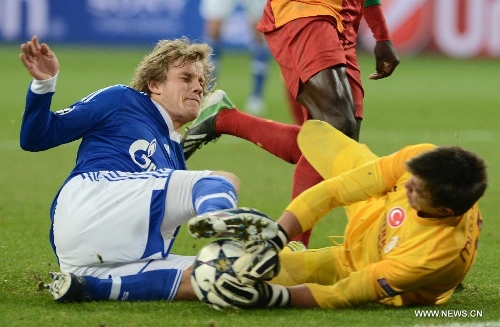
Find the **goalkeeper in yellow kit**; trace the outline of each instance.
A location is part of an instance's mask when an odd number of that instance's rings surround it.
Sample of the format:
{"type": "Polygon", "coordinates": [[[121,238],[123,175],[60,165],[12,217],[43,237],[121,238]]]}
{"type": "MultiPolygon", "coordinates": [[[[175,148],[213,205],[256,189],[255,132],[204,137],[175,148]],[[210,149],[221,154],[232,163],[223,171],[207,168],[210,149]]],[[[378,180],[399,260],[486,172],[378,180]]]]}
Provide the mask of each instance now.
{"type": "MultiPolygon", "coordinates": [[[[247,245],[247,253],[234,264],[239,276],[225,275],[214,284],[207,298],[216,308],[237,307],[266,307],[275,306],[341,308],[377,301],[395,306],[410,305],[431,305],[445,303],[470,269],[475,259],[482,220],[477,201],[484,193],[487,183],[486,164],[476,155],[458,147],[439,147],[429,144],[408,146],[393,154],[378,158],[364,145],[351,140],[325,122],[311,120],[305,123],[298,136],[298,144],[306,158],[325,180],[306,191],[292,201],[278,220],[279,230],[276,236],[263,242],[265,225],[261,232],[247,238],[257,240],[247,245]],[[345,206],[348,219],[343,245],[295,252],[282,250],[289,240],[303,231],[312,228],[330,209],[345,206]]],[[[220,218],[227,223],[226,231],[217,230],[202,216],[194,217],[188,226],[193,235],[200,237],[200,226],[212,236],[230,236],[234,222],[239,220],[241,226],[250,225],[255,215],[242,209],[229,218],[220,218]]]]}

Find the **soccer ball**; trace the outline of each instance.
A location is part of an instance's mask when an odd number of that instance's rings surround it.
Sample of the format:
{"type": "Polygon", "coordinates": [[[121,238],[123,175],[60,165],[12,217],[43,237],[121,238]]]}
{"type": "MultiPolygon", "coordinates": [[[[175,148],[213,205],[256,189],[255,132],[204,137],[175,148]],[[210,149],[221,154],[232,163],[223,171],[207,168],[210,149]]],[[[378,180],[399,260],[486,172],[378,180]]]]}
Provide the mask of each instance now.
{"type": "Polygon", "coordinates": [[[226,239],[219,239],[204,246],[197,254],[191,276],[191,283],[195,293],[200,300],[208,304],[207,293],[211,287],[223,273],[226,273],[236,277],[236,274],[232,266],[235,261],[245,253],[244,247],[242,242],[236,240],[226,239]]]}

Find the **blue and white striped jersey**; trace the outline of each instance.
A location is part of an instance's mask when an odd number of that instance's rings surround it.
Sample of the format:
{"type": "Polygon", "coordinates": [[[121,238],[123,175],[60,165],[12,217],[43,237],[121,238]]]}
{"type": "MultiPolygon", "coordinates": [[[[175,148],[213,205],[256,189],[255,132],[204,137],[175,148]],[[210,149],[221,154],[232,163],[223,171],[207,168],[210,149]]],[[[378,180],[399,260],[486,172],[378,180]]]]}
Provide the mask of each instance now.
{"type": "Polygon", "coordinates": [[[115,85],[94,92],[66,109],[55,112],[50,111],[51,100],[54,93],[36,94],[29,89],[21,128],[20,139],[22,148],[31,151],[43,151],[70,142],[81,139],[75,166],[69,177],[85,172],[116,170],[130,172],[151,171],[162,168],[186,169],[182,146],[177,142],[171,139],[168,125],[156,106],[149,96],[124,85],[115,85]]]}

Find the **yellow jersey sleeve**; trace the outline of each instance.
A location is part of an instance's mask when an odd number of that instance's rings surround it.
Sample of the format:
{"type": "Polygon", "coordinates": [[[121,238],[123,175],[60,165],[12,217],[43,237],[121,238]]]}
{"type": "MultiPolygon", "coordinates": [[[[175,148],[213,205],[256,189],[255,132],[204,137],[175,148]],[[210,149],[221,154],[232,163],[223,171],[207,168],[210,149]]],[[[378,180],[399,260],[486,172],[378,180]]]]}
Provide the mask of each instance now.
{"type": "Polygon", "coordinates": [[[380,174],[375,173],[378,169],[379,163],[375,161],[364,165],[350,172],[322,182],[305,191],[290,203],[286,210],[292,212],[299,220],[303,230],[310,229],[331,210],[336,207],[347,205],[373,197],[379,196],[387,190],[387,186],[380,174]]]}
{"type": "Polygon", "coordinates": [[[444,303],[449,299],[455,287],[465,276],[470,269],[475,259],[478,238],[482,220],[476,204],[466,215],[458,218],[450,218],[443,221],[424,221],[424,225],[408,224],[401,236],[400,243],[387,255],[380,261],[368,264],[332,285],[306,284],[320,307],[325,308],[341,308],[379,301],[390,305],[399,306],[412,304],[427,305],[444,303]]]}
{"type": "Polygon", "coordinates": [[[375,280],[376,270],[384,263],[378,263],[352,273],[347,277],[339,281],[333,285],[324,285],[309,283],[306,284],[320,308],[343,308],[378,301],[388,296],[375,280]]]}
{"type": "Polygon", "coordinates": [[[432,268],[424,267],[416,267],[409,259],[405,261],[385,260],[370,265],[360,270],[353,272],[347,277],[332,285],[306,284],[318,304],[322,308],[341,308],[382,301],[386,304],[397,306],[401,306],[408,303],[407,298],[412,298],[412,304],[432,304],[436,303],[437,299],[449,293],[445,288],[441,289],[434,289],[433,293],[430,288],[424,287],[428,283],[436,283],[435,276],[439,276],[440,280],[444,278],[445,274],[441,273],[436,273],[432,268]],[[424,292],[419,291],[420,286],[424,292]]]}
{"type": "Polygon", "coordinates": [[[401,184],[403,178],[407,178],[408,174],[405,168],[405,162],[412,157],[422,152],[427,151],[436,146],[429,144],[423,144],[415,146],[408,146],[397,152],[388,156],[379,158],[330,179],[324,181],[312,187],[301,194],[290,203],[286,210],[292,212],[298,219],[303,230],[310,229],[331,210],[336,207],[350,205],[354,203],[367,200],[371,198],[376,198],[384,195],[396,185],[401,184]]]}

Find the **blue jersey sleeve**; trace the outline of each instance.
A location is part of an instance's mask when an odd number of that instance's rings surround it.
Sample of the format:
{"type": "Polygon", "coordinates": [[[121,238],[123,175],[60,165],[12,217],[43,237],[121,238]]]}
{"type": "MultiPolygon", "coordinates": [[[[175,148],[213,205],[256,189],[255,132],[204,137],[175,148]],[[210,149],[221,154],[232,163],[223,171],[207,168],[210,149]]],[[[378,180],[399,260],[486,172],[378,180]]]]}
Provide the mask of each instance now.
{"type": "Polygon", "coordinates": [[[36,94],[29,89],[27,94],[26,105],[22,121],[20,135],[20,142],[21,146],[24,150],[36,152],[45,150],[80,139],[87,133],[91,131],[110,115],[113,111],[113,101],[99,102],[98,107],[93,100],[96,95],[104,90],[100,90],[95,92],[69,107],[65,109],[54,112],[50,110],[52,98],[55,92],[50,92],[43,94],[36,94]],[[102,110],[102,106],[107,106],[107,110],[102,110]]]}

